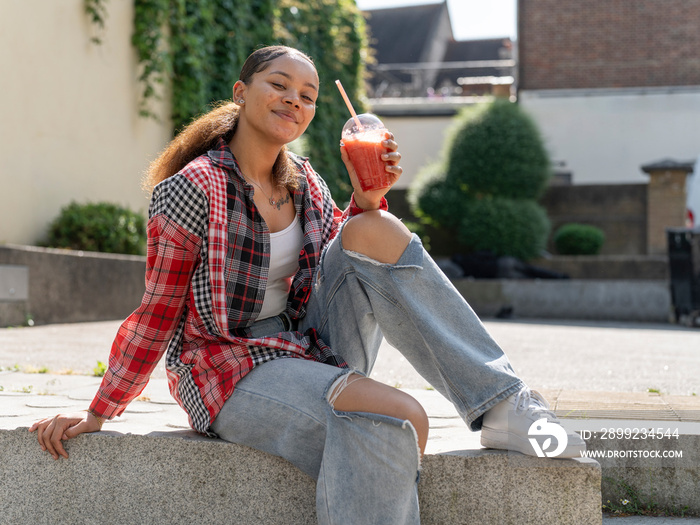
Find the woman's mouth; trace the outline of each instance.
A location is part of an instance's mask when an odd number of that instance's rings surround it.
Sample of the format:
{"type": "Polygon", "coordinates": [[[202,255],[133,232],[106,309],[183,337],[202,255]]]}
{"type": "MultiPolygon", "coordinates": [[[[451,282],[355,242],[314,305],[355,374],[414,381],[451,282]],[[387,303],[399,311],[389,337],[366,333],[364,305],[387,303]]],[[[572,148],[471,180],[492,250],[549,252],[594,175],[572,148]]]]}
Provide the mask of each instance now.
{"type": "Polygon", "coordinates": [[[285,120],[292,122],[297,123],[297,120],[295,115],[291,112],[284,110],[278,110],[274,112],[276,115],[285,120]]]}

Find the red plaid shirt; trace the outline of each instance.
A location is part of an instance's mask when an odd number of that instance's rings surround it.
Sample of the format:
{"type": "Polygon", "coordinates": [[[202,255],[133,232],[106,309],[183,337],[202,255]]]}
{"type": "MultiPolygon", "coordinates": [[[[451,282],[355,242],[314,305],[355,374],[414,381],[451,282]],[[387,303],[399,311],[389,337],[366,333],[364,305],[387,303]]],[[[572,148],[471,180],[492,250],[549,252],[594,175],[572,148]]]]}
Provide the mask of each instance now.
{"type": "MultiPolygon", "coordinates": [[[[121,325],[111,349],[108,369],[90,408],[99,416],[107,418],[118,416],[144,389],[153,370],[164,354],[170,391],[189,416],[191,426],[199,432],[212,434],[209,428],[238,381],[257,365],[269,360],[284,357],[311,359],[343,367],[345,362],[320,340],[315,330],[284,332],[273,337],[249,338],[245,329],[255,322],[262,306],[269,265],[270,242],[269,231],[253,203],[253,187],[246,183],[227,144],[221,139],[217,148],[191,162],[179,173],[162,182],[154,189],[149,210],[146,282],[146,290],[141,304],[121,325]]],[[[299,255],[299,269],[293,279],[286,310],[292,319],[303,318],[322,249],[335,236],[342,221],[363,211],[353,203],[343,212],[336,207],[325,183],[313,170],[307,159],[290,154],[301,175],[300,188],[291,193],[304,234],[303,247],[299,255]]]]}

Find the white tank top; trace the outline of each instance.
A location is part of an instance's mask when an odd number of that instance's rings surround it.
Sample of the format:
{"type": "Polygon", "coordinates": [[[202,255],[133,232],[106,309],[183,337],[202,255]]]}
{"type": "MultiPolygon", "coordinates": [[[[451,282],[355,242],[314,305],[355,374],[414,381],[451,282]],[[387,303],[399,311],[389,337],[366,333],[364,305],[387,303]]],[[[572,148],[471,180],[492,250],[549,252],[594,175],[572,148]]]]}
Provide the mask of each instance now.
{"type": "Polygon", "coordinates": [[[285,311],[292,280],[299,266],[298,260],[303,241],[303,231],[296,215],[291,224],[283,230],[270,234],[270,263],[266,290],[262,307],[258,319],[263,319],[275,316],[285,311]]]}

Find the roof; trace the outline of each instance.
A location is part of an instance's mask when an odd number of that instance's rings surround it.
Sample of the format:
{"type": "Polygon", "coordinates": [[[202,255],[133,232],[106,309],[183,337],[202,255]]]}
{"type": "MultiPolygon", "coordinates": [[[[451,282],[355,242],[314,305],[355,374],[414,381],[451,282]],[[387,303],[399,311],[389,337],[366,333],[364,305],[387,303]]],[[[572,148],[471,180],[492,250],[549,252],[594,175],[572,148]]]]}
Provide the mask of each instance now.
{"type": "Polygon", "coordinates": [[[411,63],[420,62],[424,51],[427,47],[429,37],[433,34],[432,30],[439,21],[443,9],[447,9],[444,1],[443,3],[372,10],[364,12],[368,18],[368,26],[370,33],[371,45],[376,52],[377,62],[381,64],[398,63],[411,63]]]}
{"type": "MultiPolygon", "coordinates": [[[[510,56],[503,56],[504,51],[513,46],[509,38],[494,38],[490,39],[458,41],[453,39],[449,41],[443,60],[445,63],[470,61],[501,60],[511,58],[510,56]]],[[[440,73],[434,82],[436,86],[441,85],[443,81],[448,80],[453,84],[458,84],[459,77],[499,77],[512,75],[512,68],[496,67],[480,67],[476,68],[446,70],[440,73]]]]}
{"type": "Polygon", "coordinates": [[[470,84],[465,78],[481,77],[484,84],[493,84],[498,77],[511,77],[513,67],[495,67],[491,65],[475,68],[465,62],[510,59],[512,43],[509,38],[456,41],[453,36],[447,4],[444,0],[438,3],[365,11],[370,41],[377,63],[369,68],[372,73],[369,79],[370,91],[374,96],[424,96],[445,86],[451,91],[460,91],[462,85],[470,84]]]}

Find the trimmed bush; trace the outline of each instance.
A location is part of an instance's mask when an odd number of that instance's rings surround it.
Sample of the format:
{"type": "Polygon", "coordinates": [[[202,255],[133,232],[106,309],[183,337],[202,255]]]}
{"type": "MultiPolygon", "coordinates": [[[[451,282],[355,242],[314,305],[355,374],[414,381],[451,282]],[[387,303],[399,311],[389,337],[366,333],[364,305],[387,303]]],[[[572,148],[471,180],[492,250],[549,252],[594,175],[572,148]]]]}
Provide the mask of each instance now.
{"type": "Polygon", "coordinates": [[[545,248],[550,226],[545,211],[535,202],[546,187],[551,171],[550,164],[538,130],[530,118],[516,104],[499,100],[479,107],[467,109],[458,116],[448,139],[443,160],[425,167],[418,175],[408,194],[413,212],[425,223],[451,233],[461,246],[456,243],[454,252],[489,251],[500,256],[511,256],[526,260],[537,257],[545,248]]]}
{"type": "Polygon", "coordinates": [[[457,126],[453,134],[447,160],[447,178],[455,184],[464,185],[472,195],[495,195],[516,199],[538,199],[545,190],[551,174],[551,165],[538,129],[533,121],[519,105],[505,100],[497,100],[485,107],[465,111],[457,117],[457,126]]]}
{"type": "Polygon", "coordinates": [[[553,238],[553,242],[558,253],[562,255],[594,255],[598,254],[605,240],[605,236],[602,230],[593,226],[575,223],[570,223],[561,226],[555,233],[553,238]]]}
{"type": "Polygon", "coordinates": [[[62,209],[58,217],[50,224],[47,239],[46,246],[78,250],[139,255],[145,254],[146,234],[146,222],[143,216],[119,205],[108,203],[97,203],[79,204],[74,202],[62,209]]]}
{"type": "Polygon", "coordinates": [[[492,199],[470,199],[464,208],[458,235],[458,239],[468,252],[489,251],[498,256],[511,256],[523,260],[528,260],[536,257],[544,250],[550,226],[545,210],[534,201],[525,199],[510,199],[497,197],[492,199]]]}
{"type": "Polygon", "coordinates": [[[459,201],[462,193],[452,190],[446,182],[444,163],[438,162],[426,166],[420,170],[407,192],[407,200],[415,215],[424,222],[446,226],[457,226],[459,222],[459,216],[453,213],[458,210],[462,207],[459,201]]]}

